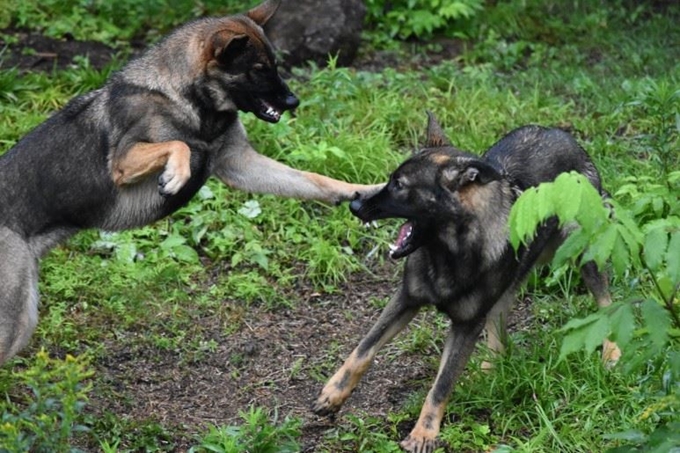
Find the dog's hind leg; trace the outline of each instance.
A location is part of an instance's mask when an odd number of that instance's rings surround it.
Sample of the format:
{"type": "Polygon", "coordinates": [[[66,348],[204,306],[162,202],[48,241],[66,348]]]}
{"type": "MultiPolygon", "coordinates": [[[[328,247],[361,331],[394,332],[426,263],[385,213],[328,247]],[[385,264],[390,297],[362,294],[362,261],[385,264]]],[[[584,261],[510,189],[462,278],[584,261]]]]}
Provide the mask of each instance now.
{"type": "Polygon", "coordinates": [[[493,307],[487,316],[486,321],[485,328],[487,339],[487,346],[492,356],[491,360],[484,360],[481,365],[482,370],[487,371],[493,370],[494,365],[492,360],[504,353],[507,340],[507,322],[514,299],[515,295],[515,288],[513,287],[506,291],[499,300],[493,307]]]}
{"type": "Polygon", "coordinates": [[[391,300],[381,314],[378,320],[346,360],[342,366],[329,380],[322,390],[312,410],[319,415],[331,415],[338,411],[357,385],[363,375],[367,371],[379,349],[387,343],[411,321],[418,311],[419,307],[408,305],[406,297],[400,290],[391,300]]]}
{"type": "Polygon", "coordinates": [[[38,266],[37,261],[26,242],[21,236],[6,228],[0,226],[0,365],[6,361],[26,345],[37,323],[38,313],[38,266]]]}
{"type": "Polygon", "coordinates": [[[414,453],[431,453],[436,448],[436,440],[449,396],[458,378],[464,369],[473,351],[479,335],[484,325],[484,319],[480,320],[453,324],[447,338],[438,373],[434,384],[427,396],[418,420],[410,434],[401,444],[405,450],[414,453]]]}
{"type": "MultiPolygon", "coordinates": [[[[584,264],[581,268],[581,276],[590,292],[592,293],[596,300],[598,307],[603,308],[609,306],[612,302],[608,286],[608,278],[605,272],[601,272],[593,260],[584,264]]],[[[605,338],[602,347],[602,360],[605,365],[612,366],[616,364],[621,355],[621,351],[616,343],[605,338]]]]}

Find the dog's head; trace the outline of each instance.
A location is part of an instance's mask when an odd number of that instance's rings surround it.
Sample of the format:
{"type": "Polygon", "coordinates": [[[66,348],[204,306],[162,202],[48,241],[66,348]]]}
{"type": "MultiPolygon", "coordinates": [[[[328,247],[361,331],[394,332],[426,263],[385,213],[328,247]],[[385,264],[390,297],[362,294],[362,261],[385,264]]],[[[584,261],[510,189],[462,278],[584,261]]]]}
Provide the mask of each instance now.
{"type": "Polygon", "coordinates": [[[388,218],[403,218],[407,220],[400,229],[390,254],[394,258],[400,258],[410,254],[438,235],[437,229],[462,224],[471,216],[477,215],[477,211],[489,209],[488,200],[494,190],[493,183],[503,178],[497,170],[477,156],[459,150],[451,145],[433,115],[429,114],[426,146],[403,163],[391,174],[389,182],[380,192],[367,198],[354,200],[350,205],[351,212],[365,222],[388,218]]]}
{"type": "Polygon", "coordinates": [[[206,64],[205,74],[210,91],[209,96],[216,100],[214,104],[219,104],[228,99],[232,101],[238,110],[254,113],[260,119],[273,123],[278,122],[283,112],[287,110],[293,110],[299,105],[299,101],[279,75],[273,47],[264,34],[262,27],[275,14],[281,0],[268,0],[258,6],[241,15],[227,17],[219,22],[210,32],[204,43],[204,52],[206,64]]]}

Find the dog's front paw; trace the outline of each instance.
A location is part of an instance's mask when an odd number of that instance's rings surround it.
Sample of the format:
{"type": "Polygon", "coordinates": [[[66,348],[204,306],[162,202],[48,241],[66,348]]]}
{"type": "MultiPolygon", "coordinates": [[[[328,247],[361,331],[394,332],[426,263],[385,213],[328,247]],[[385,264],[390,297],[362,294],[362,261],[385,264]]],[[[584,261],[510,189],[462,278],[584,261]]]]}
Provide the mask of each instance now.
{"type": "Polygon", "coordinates": [[[327,385],[322,391],[317,400],[312,407],[312,411],[319,416],[328,416],[332,417],[335,416],[342,406],[345,400],[346,399],[342,397],[341,392],[329,390],[327,385]]]}
{"type": "Polygon", "coordinates": [[[437,446],[436,438],[413,436],[415,435],[411,434],[399,444],[406,451],[412,453],[432,453],[437,446]]]}
{"type": "Polygon", "coordinates": [[[166,197],[177,194],[188,181],[191,175],[190,169],[188,165],[174,165],[169,161],[165,169],[158,179],[159,192],[161,196],[166,197]]]}

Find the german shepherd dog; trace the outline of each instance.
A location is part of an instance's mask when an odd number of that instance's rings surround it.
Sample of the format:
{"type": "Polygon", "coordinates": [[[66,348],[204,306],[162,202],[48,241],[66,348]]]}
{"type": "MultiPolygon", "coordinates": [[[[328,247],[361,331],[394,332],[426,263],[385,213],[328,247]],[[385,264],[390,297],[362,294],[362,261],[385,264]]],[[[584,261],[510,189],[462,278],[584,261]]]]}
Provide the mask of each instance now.
{"type": "MultiPolygon", "coordinates": [[[[604,195],[597,170],[586,153],[569,134],[557,129],[527,126],[512,131],[490,148],[482,158],[462,151],[451,145],[434,117],[430,114],[425,148],[399,166],[392,174],[387,185],[375,195],[354,200],[350,205],[351,212],[365,222],[395,217],[407,219],[390,251],[393,258],[407,257],[401,286],[383,311],[376,323],[341,367],[326,384],[312,409],[319,415],[329,415],[338,411],[369,367],[378,350],[403,329],[424,305],[433,305],[451,319],[451,324],[438,373],[414,428],[401,445],[407,452],[433,452],[448,397],[456,381],[466,365],[481,331],[486,325],[488,346],[494,352],[502,352],[506,319],[514,294],[530,270],[542,255],[552,253],[566,233],[553,218],[540,228],[532,242],[515,253],[509,243],[508,218],[511,207],[523,190],[554,179],[562,172],[579,171],[604,195]]],[[[606,276],[591,261],[581,268],[583,279],[601,307],[611,303],[606,276]]],[[[607,341],[603,346],[603,360],[614,361],[621,355],[615,343],[607,341]]]]}
{"type": "Polygon", "coordinates": [[[50,249],[83,228],[119,230],[146,225],[168,215],[187,203],[212,174],[229,186],[247,191],[336,203],[354,198],[356,193],[377,188],[338,181],[321,175],[296,170],[257,153],[249,143],[237,111],[251,112],[264,121],[276,123],[284,111],[296,109],[299,102],[278,74],[274,51],[261,28],[277,10],[280,0],[269,0],[243,14],[219,18],[203,18],[183,25],[114,75],[99,89],[78,97],[22,139],[0,159],[0,364],[17,353],[28,341],[37,323],[38,289],[38,259],[50,249]]]}

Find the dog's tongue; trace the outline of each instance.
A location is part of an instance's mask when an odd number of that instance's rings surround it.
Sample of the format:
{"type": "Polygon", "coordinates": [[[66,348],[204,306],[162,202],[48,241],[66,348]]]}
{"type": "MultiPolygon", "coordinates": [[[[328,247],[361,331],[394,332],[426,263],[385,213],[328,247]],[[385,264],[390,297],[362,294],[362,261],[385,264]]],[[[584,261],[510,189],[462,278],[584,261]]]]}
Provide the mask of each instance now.
{"type": "Polygon", "coordinates": [[[402,248],[405,244],[406,241],[410,236],[412,232],[412,224],[409,222],[405,222],[401,227],[399,231],[397,239],[395,244],[398,248],[402,248]]]}

